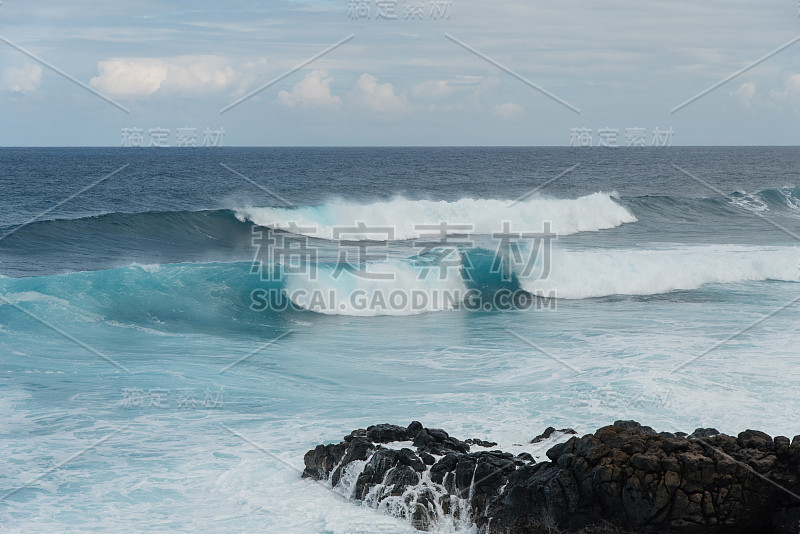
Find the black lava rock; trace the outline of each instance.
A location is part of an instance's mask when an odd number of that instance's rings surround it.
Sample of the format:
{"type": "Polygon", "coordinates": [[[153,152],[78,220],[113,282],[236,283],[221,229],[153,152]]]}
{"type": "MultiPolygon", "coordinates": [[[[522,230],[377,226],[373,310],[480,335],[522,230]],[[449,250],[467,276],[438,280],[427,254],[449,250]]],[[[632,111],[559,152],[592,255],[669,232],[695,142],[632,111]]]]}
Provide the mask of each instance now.
{"type": "MultiPolygon", "coordinates": [[[[339,485],[342,471],[356,461],[366,461],[350,496],[376,507],[389,496],[402,498],[388,507],[420,529],[429,529],[442,513],[458,518],[466,512],[482,533],[513,534],[555,532],[713,534],[742,533],[797,534],[800,517],[800,445],[800,438],[773,437],[751,429],[734,436],[719,434],[715,429],[698,429],[689,436],[683,433],[659,433],[634,421],[618,421],[591,434],[572,437],[546,451],[549,462],[535,463],[531,454],[514,455],[499,451],[468,452],[470,443],[460,441],[441,429],[426,429],[417,421],[406,427],[384,424],[354,431],[340,444],[320,445],[306,453],[303,477],[330,481],[333,486],[339,485]],[[385,448],[390,443],[412,441],[418,450],[385,448]]],[[[540,436],[543,441],[557,432],[551,426],[540,436]]],[[[468,440],[483,447],[479,440],[468,440]]]]}

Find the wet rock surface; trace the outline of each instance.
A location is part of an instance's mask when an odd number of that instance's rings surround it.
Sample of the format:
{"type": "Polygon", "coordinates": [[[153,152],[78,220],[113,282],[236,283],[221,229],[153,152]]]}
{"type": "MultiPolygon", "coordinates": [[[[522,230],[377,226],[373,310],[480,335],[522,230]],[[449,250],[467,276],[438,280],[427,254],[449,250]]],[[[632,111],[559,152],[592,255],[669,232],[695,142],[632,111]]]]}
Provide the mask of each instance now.
{"type": "MultiPolygon", "coordinates": [[[[633,421],[618,421],[591,434],[572,437],[551,447],[546,454],[548,461],[536,463],[530,453],[514,454],[497,450],[470,451],[471,446],[492,447],[496,444],[476,439],[461,441],[440,429],[426,428],[416,421],[407,427],[384,424],[350,432],[340,444],[319,445],[305,455],[304,477],[328,481],[348,496],[411,521],[416,528],[427,531],[440,524],[476,524],[480,532],[509,534],[548,532],[599,532],[751,533],[800,534],[800,438],[775,437],[750,429],[734,437],[718,433],[715,429],[698,429],[690,435],[656,431],[633,421]]],[[[549,428],[535,439],[566,438],[565,432],[549,428]]]]}
{"type": "Polygon", "coordinates": [[[529,442],[533,444],[538,443],[550,438],[557,433],[566,434],[570,434],[574,435],[578,433],[573,429],[569,428],[565,429],[557,430],[553,427],[547,427],[543,433],[537,436],[529,442]]]}

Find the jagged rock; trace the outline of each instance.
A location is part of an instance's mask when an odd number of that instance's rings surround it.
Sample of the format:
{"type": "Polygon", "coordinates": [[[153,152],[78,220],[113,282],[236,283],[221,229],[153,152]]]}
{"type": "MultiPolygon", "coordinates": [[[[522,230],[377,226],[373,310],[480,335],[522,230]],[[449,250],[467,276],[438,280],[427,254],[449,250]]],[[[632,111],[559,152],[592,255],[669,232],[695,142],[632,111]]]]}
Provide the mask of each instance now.
{"type": "Polygon", "coordinates": [[[365,466],[362,472],[358,477],[355,488],[355,497],[362,500],[371,487],[377,484],[383,484],[387,472],[397,465],[399,457],[399,451],[381,448],[375,452],[365,466]]]}
{"type": "Polygon", "coordinates": [[[435,457],[427,453],[423,452],[422,451],[419,455],[420,459],[422,460],[425,465],[429,466],[434,465],[436,461],[435,457]]]}
{"type": "Polygon", "coordinates": [[[429,450],[435,447],[437,443],[436,439],[430,434],[424,429],[417,433],[413,441],[413,445],[417,447],[419,451],[429,450]]]}
{"type": "Polygon", "coordinates": [[[739,445],[743,448],[755,448],[767,452],[773,450],[773,441],[771,437],[765,433],[753,430],[747,430],[738,434],[738,439],[739,445]]]}
{"type": "MultiPolygon", "coordinates": [[[[692,534],[699,533],[740,533],[797,534],[800,530],[800,486],[800,438],[772,437],[760,431],[747,430],[734,437],[717,433],[715,429],[697,429],[691,436],[681,433],[659,433],[634,421],[620,421],[581,437],[575,436],[547,450],[548,462],[538,463],[527,452],[516,456],[498,451],[469,452],[469,443],[458,440],[441,429],[426,429],[417,421],[408,426],[378,425],[350,433],[341,444],[318,446],[306,454],[304,476],[339,484],[342,470],[355,461],[367,461],[357,479],[352,497],[375,506],[387,497],[400,498],[390,508],[420,529],[429,529],[436,525],[438,511],[455,517],[466,512],[480,532],[510,534],[557,532],[627,532],[692,534]],[[416,450],[385,448],[388,443],[413,440],[416,450]]],[[[548,427],[542,440],[557,432],[548,427]]]]}
{"type": "Polygon", "coordinates": [[[526,462],[535,462],[535,459],[530,453],[525,452],[518,454],[516,457],[526,462]]]}
{"type": "Polygon", "coordinates": [[[484,441],[479,439],[472,438],[464,441],[467,445],[476,445],[482,447],[488,448],[497,446],[497,443],[495,442],[484,441]]]}
{"type": "Polygon", "coordinates": [[[384,483],[388,486],[394,486],[392,493],[392,495],[399,495],[403,493],[407,487],[415,485],[419,482],[419,477],[413,469],[404,465],[398,465],[390,470],[387,475],[384,483]]]}
{"type": "Polygon", "coordinates": [[[550,438],[553,434],[557,432],[562,434],[573,435],[578,434],[575,430],[571,428],[557,430],[553,427],[547,427],[542,434],[538,435],[530,441],[531,444],[535,444],[550,438]]]}
{"type": "Polygon", "coordinates": [[[343,437],[346,442],[351,442],[354,438],[359,437],[366,438],[367,436],[367,430],[365,429],[358,429],[353,431],[349,434],[343,437]]]}
{"type": "Polygon", "coordinates": [[[458,463],[458,456],[452,453],[446,455],[433,465],[430,471],[432,480],[437,483],[441,484],[446,473],[453,471],[458,463]]]}
{"type": "Polygon", "coordinates": [[[349,465],[351,462],[359,460],[367,460],[371,452],[375,447],[372,443],[365,438],[361,437],[356,437],[350,440],[347,450],[342,459],[339,467],[332,473],[331,480],[332,485],[337,485],[341,476],[343,467],[349,465]]]}
{"type": "Polygon", "coordinates": [[[442,448],[445,450],[453,450],[462,453],[466,453],[470,451],[469,445],[464,442],[458,440],[454,438],[448,438],[442,441],[442,448]]]}
{"type": "Polygon", "coordinates": [[[341,443],[337,445],[319,445],[314,449],[308,452],[304,457],[305,468],[303,473],[303,477],[309,477],[318,479],[327,477],[331,471],[340,461],[347,450],[345,445],[341,443]]]}
{"type": "Polygon", "coordinates": [[[405,441],[409,440],[409,434],[406,427],[402,427],[388,424],[379,424],[367,428],[366,434],[366,438],[377,443],[386,443],[398,441],[405,441]]]}
{"type": "Polygon", "coordinates": [[[720,434],[716,429],[712,428],[697,428],[693,433],[688,436],[689,439],[694,439],[712,437],[720,434]]]}
{"type": "Polygon", "coordinates": [[[456,493],[460,496],[463,497],[470,488],[474,479],[473,476],[476,469],[476,462],[474,458],[467,455],[462,455],[457,462],[454,473],[454,488],[448,488],[452,493],[456,493]]]}
{"type": "Polygon", "coordinates": [[[408,435],[414,437],[419,431],[423,430],[423,428],[422,424],[418,421],[412,421],[414,422],[410,423],[406,430],[408,435]]]}
{"type": "Polygon", "coordinates": [[[411,468],[416,472],[424,472],[426,469],[425,463],[411,450],[407,448],[400,449],[399,462],[403,465],[407,466],[411,468]]]}
{"type": "Polygon", "coordinates": [[[644,426],[637,422],[632,420],[619,420],[614,422],[613,426],[621,428],[627,430],[638,431],[644,434],[651,435],[657,434],[657,432],[652,428],[648,426],[644,426]]]}
{"type": "Polygon", "coordinates": [[[773,440],[776,455],[779,460],[785,462],[788,458],[788,454],[790,445],[790,441],[787,437],[781,436],[776,436],[773,440]]]}
{"type": "Polygon", "coordinates": [[[424,452],[430,454],[439,455],[443,455],[449,452],[468,453],[470,448],[469,444],[452,437],[446,432],[440,429],[423,428],[417,432],[413,439],[413,444],[417,449],[418,454],[424,452]]]}

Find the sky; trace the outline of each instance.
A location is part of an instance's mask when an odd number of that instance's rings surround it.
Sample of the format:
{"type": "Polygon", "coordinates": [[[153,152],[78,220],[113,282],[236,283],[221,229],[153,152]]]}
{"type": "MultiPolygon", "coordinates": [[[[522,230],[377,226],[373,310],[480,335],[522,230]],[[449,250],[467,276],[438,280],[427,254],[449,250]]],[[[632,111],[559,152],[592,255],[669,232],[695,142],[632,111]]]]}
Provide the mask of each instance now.
{"type": "Polygon", "coordinates": [[[800,6],[796,0],[698,0],[512,1],[464,0],[184,1],[3,0],[0,14],[0,146],[113,146],[135,143],[129,132],[140,129],[142,144],[219,143],[229,146],[400,146],[523,145],[567,146],[589,136],[593,145],[659,144],[668,140],[675,145],[800,145],[800,41],[800,6]],[[785,47],[750,69],[754,61],[785,47]],[[694,98],[728,78],[732,78],[699,98],[694,98]]]}

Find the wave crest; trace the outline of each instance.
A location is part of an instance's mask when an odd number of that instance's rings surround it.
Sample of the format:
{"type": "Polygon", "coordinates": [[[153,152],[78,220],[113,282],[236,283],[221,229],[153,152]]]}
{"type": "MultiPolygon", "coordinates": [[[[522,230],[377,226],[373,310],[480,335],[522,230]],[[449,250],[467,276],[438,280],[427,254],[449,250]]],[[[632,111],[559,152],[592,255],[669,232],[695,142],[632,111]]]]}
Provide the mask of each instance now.
{"type": "MultiPolygon", "coordinates": [[[[453,202],[396,198],[390,201],[362,204],[339,200],[320,205],[291,208],[253,207],[236,210],[236,217],[241,221],[250,221],[261,226],[284,229],[319,238],[334,239],[334,227],[356,227],[360,221],[371,227],[391,228],[394,233],[390,240],[402,240],[417,239],[431,233],[430,229],[420,229],[420,225],[438,225],[443,222],[453,225],[471,225],[472,231],[458,230],[454,233],[470,233],[486,235],[502,231],[504,222],[510,222],[512,228],[524,231],[541,231],[545,222],[551,222],[553,232],[563,235],[614,228],[623,224],[636,222],[637,218],[627,208],[616,202],[614,194],[599,192],[574,199],[536,198],[516,203],[501,200],[464,198],[453,202]],[[299,228],[291,227],[292,222],[299,228]]],[[[386,240],[386,234],[378,235],[368,232],[347,233],[347,239],[362,240],[386,240]]]]}

